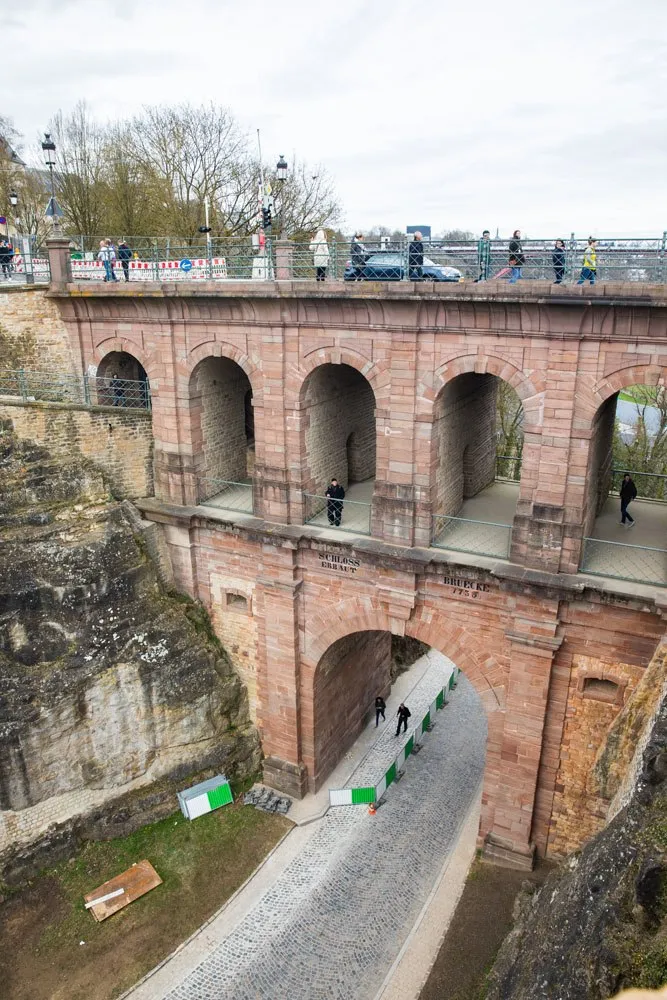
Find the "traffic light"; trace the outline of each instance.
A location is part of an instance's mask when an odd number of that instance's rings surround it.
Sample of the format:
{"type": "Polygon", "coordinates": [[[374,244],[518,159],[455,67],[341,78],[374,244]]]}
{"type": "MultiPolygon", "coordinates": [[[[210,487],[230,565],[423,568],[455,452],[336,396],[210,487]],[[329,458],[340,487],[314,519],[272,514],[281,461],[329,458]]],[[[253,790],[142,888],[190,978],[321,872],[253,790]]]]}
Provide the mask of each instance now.
{"type": "Polygon", "coordinates": [[[270,206],[262,208],[262,225],[265,230],[270,228],[272,221],[271,210],[270,206]]]}

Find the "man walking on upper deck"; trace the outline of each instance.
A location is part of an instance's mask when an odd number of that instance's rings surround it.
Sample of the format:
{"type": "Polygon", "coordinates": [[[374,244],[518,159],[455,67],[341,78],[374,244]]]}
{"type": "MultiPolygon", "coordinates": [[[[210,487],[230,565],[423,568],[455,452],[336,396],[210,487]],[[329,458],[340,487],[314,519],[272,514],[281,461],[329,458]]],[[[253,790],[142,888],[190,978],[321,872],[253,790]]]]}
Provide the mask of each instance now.
{"type": "Polygon", "coordinates": [[[634,518],[628,513],[628,506],[637,496],[637,489],[630,475],[626,473],[623,478],[620,491],[621,511],[621,524],[628,523],[628,527],[632,527],[635,522],[634,518]]]}
{"type": "Polygon", "coordinates": [[[491,253],[490,232],[484,229],[481,239],[477,242],[477,253],[478,275],[474,282],[480,282],[488,280],[490,272],[491,260],[491,253]]]}
{"type": "Polygon", "coordinates": [[[417,230],[413,235],[413,239],[410,243],[408,249],[408,264],[409,280],[418,281],[423,280],[423,271],[424,251],[422,233],[417,230]]]}
{"type": "Polygon", "coordinates": [[[597,260],[596,241],[593,237],[589,237],[588,243],[583,257],[581,274],[577,284],[579,285],[584,284],[586,280],[589,280],[591,285],[595,284],[597,267],[597,260]]]}

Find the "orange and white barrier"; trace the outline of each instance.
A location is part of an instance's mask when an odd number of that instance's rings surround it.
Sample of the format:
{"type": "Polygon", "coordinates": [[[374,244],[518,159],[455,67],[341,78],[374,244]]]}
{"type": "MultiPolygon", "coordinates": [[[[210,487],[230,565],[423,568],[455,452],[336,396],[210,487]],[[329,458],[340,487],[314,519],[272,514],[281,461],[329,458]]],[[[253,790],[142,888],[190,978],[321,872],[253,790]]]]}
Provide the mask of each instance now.
{"type": "MultiPolygon", "coordinates": [[[[155,280],[159,281],[190,280],[206,280],[210,277],[218,280],[227,278],[226,258],[212,258],[210,262],[207,258],[188,258],[193,266],[187,272],[180,268],[180,260],[156,261],[131,259],[127,261],[130,280],[155,280]]],[[[73,259],[71,262],[73,279],[104,280],[104,266],[102,261],[73,259]]],[[[113,264],[114,275],[119,279],[124,279],[123,262],[116,260],[113,264]]]]}

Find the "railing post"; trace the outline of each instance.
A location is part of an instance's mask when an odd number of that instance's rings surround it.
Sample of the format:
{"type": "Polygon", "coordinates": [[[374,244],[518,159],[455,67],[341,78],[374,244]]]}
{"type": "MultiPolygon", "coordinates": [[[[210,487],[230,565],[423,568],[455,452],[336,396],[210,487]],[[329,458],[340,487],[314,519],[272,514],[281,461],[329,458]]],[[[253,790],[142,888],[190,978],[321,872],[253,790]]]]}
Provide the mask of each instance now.
{"type": "Polygon", "coordinates": [[[62,286],[73,281],[72,274],[70,252],[70,243],[69,239],[61,236],[53,236],[46,240],[49,261],[50,277],[50,284],[58,286],[62,286]]]}
{"type": "Polygon", "coordinates": [[[18,386],[24,402],[26,402],[28,397],[28,381],[25,372],[26,371],[22,368],[18,370],[18,386]]]}
{"type": "Polygon", "coordinates": [[[275,244],[276,262],[276,280],[292,280],[293,274],[294,242],[287,239],[278,239],[275,244]]]}

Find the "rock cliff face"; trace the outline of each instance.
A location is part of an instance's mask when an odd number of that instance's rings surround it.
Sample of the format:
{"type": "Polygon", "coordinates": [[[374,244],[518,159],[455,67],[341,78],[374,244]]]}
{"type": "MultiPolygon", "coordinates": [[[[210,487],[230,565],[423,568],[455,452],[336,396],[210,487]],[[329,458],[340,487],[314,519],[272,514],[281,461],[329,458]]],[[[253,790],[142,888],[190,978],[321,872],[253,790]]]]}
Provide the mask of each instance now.
{"type": "Polygon", "coordinates": [[[503,944],[490,978],[487,1000],[539,1000],[602,1000],[629,986],[659,987],[667,981],[667,699],[663,699],[648,742],[640,757],[641,768],[628,802],[615,816],[609,825],[547,880],[536,896],[521,896],[517,902],[515,927],[503,944]]]}
{"type": "MultiPolygon", "coordinates": [[[[200,607],[164,592],[135,508],[111,501],[100,472],[88,461],[54,462],[47,450],[17,439],[8,421],[0,422],[0,877],[10,874],[40,840],[69,828],[65,840],[71,840],[73,819],[94,815],[99,828],[107,806],[125,795],[122,822],[132,824],[132,795],[140,821],[146,822],[152,811],[137,791],[169,778],[176,782],[213,768],[234,777],[253,772],[259,761],[258,737],[248,721],[246,694],[200,607]]],[[[158,798],[163,808],[166,794],[174,808],[173,787],[158,798]]]]}

